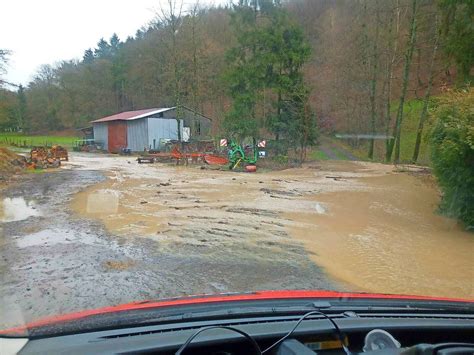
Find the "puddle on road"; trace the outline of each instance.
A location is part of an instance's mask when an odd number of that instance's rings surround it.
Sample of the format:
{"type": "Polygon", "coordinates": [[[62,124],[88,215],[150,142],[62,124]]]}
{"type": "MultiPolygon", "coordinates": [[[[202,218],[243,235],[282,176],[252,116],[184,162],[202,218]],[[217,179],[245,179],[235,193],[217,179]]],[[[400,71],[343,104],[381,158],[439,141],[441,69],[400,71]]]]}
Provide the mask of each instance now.
{"type": "Polygon", "coordinates": [[[23,248],[43,246],[51,246],[59,244],[69,244],[73,243],[84,244],[88,244],[92,245],[98,242],[97,238],[89,234],[85,233],[80,233],[68,230],[64,230],[46,229],[33,233],[23,236],[19,236],[15,237],[18,248],[23,248]]]}
{"type": "Polygon", "coordinates": [[[118,212],[119,204],[119,192],[112,190],[101,190],[87,195],[86,209],[86,213],[93,214],[113,214],[118,212]]]}
{"type": "Polygon", "coordinates": [[[328,210],[325,215],[291,213],[286,216],[299,223],[292,230],[292,235],[305,243],[306,248],[314,253],[313,259],[339,280],[353,288],[364,291],[474,298],[474,235],[464,231],[452,220],[436,214],[439,199],[437,190],[427,177],[422,178],[401,174],[359,179],[371,188],[366,191],[349,191],[329,193],[314,196],[315,200],[327,206],[328,210]]]}
{"type": "MultiPolygon", "coordinates": [[[[163,208],[152,199],[151,199],[146,187],[152,183],[144,180],[137,180],[126,180],[119,182],[108,180],[95,185],[77,194],[72,201],[73,210],[81,215],[91,218],[101,220],[109,231],[117,233],[124,236],[137,234],[141,235],[154,234],[165,228],[164,223],[159,213],[163,208]]],[[[153,187],[157,181],[153,181],[153,187]]]]}
{"type": "Polygon", "coordinates": [[[13,198],[5,198],[1,201],[0,206],[0,220],[3,222],[8,222],[21,221],[33,216],[41,216],[40,212],[37,208],[35,202],[26,200],[22,197],[15,197],[13,198]]]}

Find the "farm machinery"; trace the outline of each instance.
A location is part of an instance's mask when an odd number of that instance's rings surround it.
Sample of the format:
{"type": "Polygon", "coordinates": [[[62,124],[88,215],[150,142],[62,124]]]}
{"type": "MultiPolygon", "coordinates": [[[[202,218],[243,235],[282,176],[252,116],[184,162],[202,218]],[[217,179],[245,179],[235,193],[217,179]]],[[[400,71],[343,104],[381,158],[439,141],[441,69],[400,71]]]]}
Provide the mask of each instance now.
{"type": "Polygon", "coordinates": [[[235,140],[220,139],[220,147],[227,147],[226,156],[216,150],[212,142],[206,142],[206,146],[195,146],[195,144],[180,144],[176,142],[172,142],[165,151],[148,151],[137,158],[138,163],[152,163],[160,161],[176,161],[176,165],[192,163],[204,162],[210,165],[228,165],[229,170],[234,170],[242,166],[246,171],[251,172],[256,171],[256,165],[257,161],[260,156],[265,156],[265,152],[259,149],[265,147],[265,141],[258,141],[254,138],[243,140],[240,144],[235,140]]]}
{"type": "Polygon", "coordinates": [[[258,159],[258,147],[256,143],[256,139],[252,137],[252,144],[242,145],[244,144],[238,144],[236,141],[232,140],[228,143],[229,170],[233,170],[237,168],[240,164],[245,164],[246,171],[256,171],[256,167],[255,165],[258,159]]]}

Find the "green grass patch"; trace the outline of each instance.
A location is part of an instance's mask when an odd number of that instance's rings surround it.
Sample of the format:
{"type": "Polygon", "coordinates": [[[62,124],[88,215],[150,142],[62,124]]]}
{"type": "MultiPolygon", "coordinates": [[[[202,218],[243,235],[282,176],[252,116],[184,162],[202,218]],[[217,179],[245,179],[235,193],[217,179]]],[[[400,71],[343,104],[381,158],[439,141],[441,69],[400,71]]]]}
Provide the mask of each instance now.
{"type": "MultiPolygon", "coordinates": [[[[423,100],[410,100],[405,104],[404,111],[404,119],[402,123],[401,135],[400,158],[401,162],[411,162],[415,146],[418,126],[421,113],[423,109],[423,100]]],[[[430,155],[428,137],[433,125],[433,119],[428,115],[423,131],[418,160],[417,163],[424,165],[429,165],[430,161],[430,155]]]]}
{"type": "MultiPolygon", "coordinates": [[[[420,116],[423,109],[423,100],[419,99],[414,99],[405,103],[404,110],[404,117],[402,123],[401,134],[400,161],[403,163],[411,163],[413,155],[420,116]]],[[[434,119],[428,114],[423,131],[419,155],[417,163],[421,165],[430,165],[429,135],[434,123],[434,119]]],[[[368,154],[369,140],[361,140],[358,147],[354,147],[348,144],[347,140],[333,139],[333,143],[351,152],[353,155],[362,160],[368,160],[368,154]]],[[[374,153],[374,161],[385,161],[386,145],[386,140],[375,140],[374,153]]],[[[392,110],[392,118],[394,121],[398,108],[397,103],[393,103],[392,110]]],[[[435,105],[430,104],[430,108],[435,105]]],[[[391,156],[393,160],[394,152],[391,156]]]]}
{"type": "Polygon", "coordinates": [[[57,144],[69,148],[71,148],[75,140],[79,139],[79,137],[71,136],[64,136],[42,135],[26,135],[19,133],[7,133],[3,132],[5,133],[0,133],[0,146],[22,146],[26,144],[28,146],[43,146],[47,145],[49,146],[57,144]]]}
{"type": "MultiPolygon", "coordinates": [[[[337,139],[332,139],[332,144],[337,147],[339,147],[344,150],[346,150],[356,157],[358,159],[362,161],[367,160],[367,148],[364,143],[358,147],[353,147],[345,142],[345,140],[337,139]]],[[[336,153],[337,157],[341,153],[336,153]]],[[[339,150],[335,149],[334,151],[336,152],[339,150]]],[[[346,157],[343,159],[347,159],[346,157]]]]}
{"type": "Polygon", "coordinates": [[[317,150],[312,151],[309,155],[310,160],[328,160],[329,158],[326,154],[326,153],[319,149],[315,149],[317,150]]]}
{"type": "Polygon", "coordinates": [[[338,161],[339,160],[348,160],[348,158],[343,152],[336,148],[332,147],[330,149],[332,150],[335,155],[338,161]]]}
{"type": "Polygon", "coordinates": [[[45,169],[25,169],[25,172],[28,174],[42,174],[47,172],[47,170],[45,169]]]}

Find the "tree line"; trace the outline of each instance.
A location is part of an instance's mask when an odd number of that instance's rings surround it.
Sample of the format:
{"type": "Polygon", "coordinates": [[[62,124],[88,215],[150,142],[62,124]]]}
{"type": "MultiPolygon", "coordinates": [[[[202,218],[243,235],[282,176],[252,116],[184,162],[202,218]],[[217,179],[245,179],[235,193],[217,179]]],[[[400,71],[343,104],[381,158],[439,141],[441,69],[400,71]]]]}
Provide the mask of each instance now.
{"type": "MultiPolygon", "coordinates": [[[[417,99],[423,102],[412,161],[417,160],[424,130],[433,96],[452,86],[469,86],[472,78],[474,31],[472,24],[474,5],[470,0],[336,0],[323,1],[303,0],[235,0],[231,6],[205,7],[196,4],[185,8],[180,0],[171,0],[157,13],[154,21],[141,29],[132,37],[121,39],[115,34],[109,39],[100,39],[96,47],[85,50],[83,58],[42,66],[27,87],[0,90],[0,128],[34,132],[84,127],[91,120],[122,111],[151,107],[184,105],[213,117],[214,134],[232,133],[238,136],[257,135],[273,137],[284,152],[290,145],[303,154],[305,146],[316,141],[317,128],[327,132],[383,134],[387,137],[384,149],[385,160],[399,162],[406,100],[417,99]]],[[[368,158],[374,158],[375,140],[370,138],[366,145],[368,158]]],[[[0,70],[4,70],[8,52],[0,51],[0,70]]],[[[352,145],[362,144],[354,139],[352,145]]]]}

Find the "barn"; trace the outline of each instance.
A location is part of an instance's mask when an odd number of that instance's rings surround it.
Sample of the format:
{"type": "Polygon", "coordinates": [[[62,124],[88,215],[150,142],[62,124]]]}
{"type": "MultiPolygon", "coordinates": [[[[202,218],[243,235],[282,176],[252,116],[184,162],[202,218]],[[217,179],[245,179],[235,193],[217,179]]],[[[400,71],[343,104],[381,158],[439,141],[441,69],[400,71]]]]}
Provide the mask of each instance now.
{"type": "MultiPolygon", "coordinates": [[[[177,107],[171,107],[169,108],[153,108],[134,111],[127,111],[105,117],[92,121],[94,140],[98,143],[102,144],[107,151],[115,153],[120,151],[123,148],[128,148],[134,151],[142,151],[145,149],[159,149],[160,145],[166,140],[178,140],[178,130],[177,107]]],[[[190,140],[200,140],[209,137],[211,125],[211,120],[203,115],[185,107],[181,107],[179,125],[181,132],[181,140],[186,142],[190,140]]]]}

